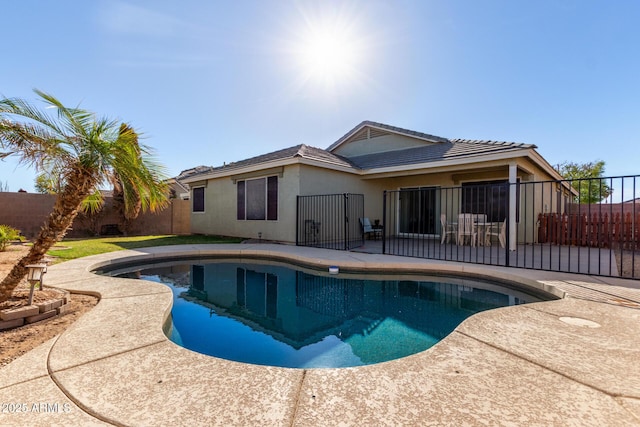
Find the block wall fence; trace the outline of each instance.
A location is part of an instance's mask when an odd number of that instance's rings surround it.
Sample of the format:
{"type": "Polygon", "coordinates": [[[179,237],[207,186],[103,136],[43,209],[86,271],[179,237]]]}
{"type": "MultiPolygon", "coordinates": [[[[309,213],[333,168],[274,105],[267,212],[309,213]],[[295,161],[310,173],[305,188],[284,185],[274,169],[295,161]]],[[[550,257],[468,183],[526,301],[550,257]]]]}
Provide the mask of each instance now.
{"type": "MultiPolygon", "coordinates": [[[[56,196],[44,194],[13,192],[0,192],[0,224],[8,225],[21,231],[22,235],[28,238],[35,237],[53,208],[56,196]]],[[[143,235],[190,234],[190,200],[172,199],[170,205],[162,211],[157,213],[144,213],[132,222],[128,235],[143,235]]],[[[84,237],[111,234],[114,230],[114,225],[118,224],[118,216],[113,207],[113,201],[112,197],[107,197],[101,211],[93,215],[80,213],[74,222],[71,230],[67,232],[67,237],[84,237]]]]}

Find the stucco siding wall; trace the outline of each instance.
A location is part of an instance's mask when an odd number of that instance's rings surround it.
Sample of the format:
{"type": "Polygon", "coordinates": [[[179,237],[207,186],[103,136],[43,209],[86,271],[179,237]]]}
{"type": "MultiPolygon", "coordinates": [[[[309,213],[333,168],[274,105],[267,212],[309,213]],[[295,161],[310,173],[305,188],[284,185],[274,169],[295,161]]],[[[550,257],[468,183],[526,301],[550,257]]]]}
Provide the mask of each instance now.
{"type": "Polygon", "coordinates": [[[382,200],[384,188],[384,183],[374,180],[364,180],[358,175],[333,171],[329,171],[318,168],[307,166],[302,166],[302,175],[300,189],[302,195],[313,195],[330,194],[351,193],[364,195],[364,215],[372,220],[382,218],[382,200]]]}
{"type": "Polygon", "coordinates": [[[205,212],[192,212],[191,216],[192,232],[198,234],[221,235],[256,239],[261,238],[267,240],[295,243],[295,206],[296,196],[299,191],[299,167],[295,165],[285,167],[282,176],[278,176],[278,220],[237,220],[237,185],[230,177],[208,180],[205,189],[205,212]]]}

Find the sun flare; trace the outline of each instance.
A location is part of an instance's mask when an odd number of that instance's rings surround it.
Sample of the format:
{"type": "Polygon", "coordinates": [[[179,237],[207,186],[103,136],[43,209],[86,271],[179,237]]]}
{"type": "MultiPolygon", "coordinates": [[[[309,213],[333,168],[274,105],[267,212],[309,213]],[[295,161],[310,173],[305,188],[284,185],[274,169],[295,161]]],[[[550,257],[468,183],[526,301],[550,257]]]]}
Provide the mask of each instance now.
{"type": "Polygon", "coordinates": [[[345,86],[354,82],[358,77],[358,69],[361,65],[365,48],[354,26],[343,20],[338,19],[331,21],[306,21],[306,25],[298,32],[295,43],[295,52],[302,80],[308,84],[312,84],[325,89],[335,89],[340,86],[345,86]]]}
{"type": "Polygon", "coordinates": [[[349,45],[348,40],[344,40],[338,35],[327,31],[314,34],[305,41],[302,53],[302,58],[303,66],[308,74],[322,80],[331,79],[337,79],[346,77],[351,66],[350,62],[355,54],[349,45]]]}

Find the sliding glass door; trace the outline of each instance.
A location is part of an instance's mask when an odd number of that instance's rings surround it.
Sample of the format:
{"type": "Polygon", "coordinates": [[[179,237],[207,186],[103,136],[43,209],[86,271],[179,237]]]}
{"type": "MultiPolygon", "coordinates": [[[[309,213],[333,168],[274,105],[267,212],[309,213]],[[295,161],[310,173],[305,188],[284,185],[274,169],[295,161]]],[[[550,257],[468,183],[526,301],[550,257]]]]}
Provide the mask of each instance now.
{"type": "Polygon", "coordinates": [[[489,222],[503,222],[507,216],[509,201],[509,185],[508,181],[487,181],[485,182],[462,183],[462,212],[467,213],[486,214],[489,222]]]}
{"type": "Polygon", "coordinates": [[[438,195],[439,191],[439,187],[414,187],[412,188],[402,188],[399,193],[399,223],[398,225],[400,234],[417,234],[432,235],[437,234],[439,206],[437,206],[439,199],[438,195]]]}

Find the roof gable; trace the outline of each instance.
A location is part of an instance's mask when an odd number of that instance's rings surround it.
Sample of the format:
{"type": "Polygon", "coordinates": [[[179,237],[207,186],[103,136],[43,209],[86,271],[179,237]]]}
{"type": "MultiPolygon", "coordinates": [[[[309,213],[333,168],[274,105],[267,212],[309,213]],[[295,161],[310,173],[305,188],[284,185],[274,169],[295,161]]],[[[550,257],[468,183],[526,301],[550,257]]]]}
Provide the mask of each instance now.
{"type": "Polygon", "coordinates": [[[349,157],[368,154],[387,152],[447,142],[449,141],[445,138],[370,121],[363,121],[333,144],[327,148],[327,151],[349,157]]]}

